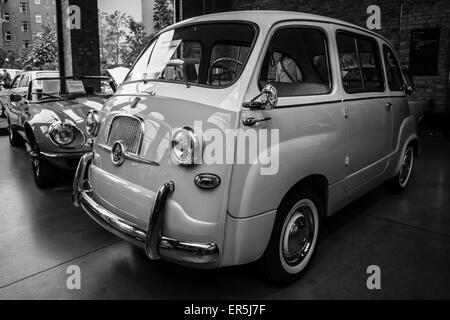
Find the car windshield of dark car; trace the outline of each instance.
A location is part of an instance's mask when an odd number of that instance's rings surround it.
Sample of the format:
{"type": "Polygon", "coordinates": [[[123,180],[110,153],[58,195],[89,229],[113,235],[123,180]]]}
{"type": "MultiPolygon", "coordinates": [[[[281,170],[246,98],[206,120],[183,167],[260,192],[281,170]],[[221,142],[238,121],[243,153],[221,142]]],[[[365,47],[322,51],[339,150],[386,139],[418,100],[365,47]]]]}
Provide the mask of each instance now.
{"type": "Polygon", "coordinates": [[[244,68],[247,59],[250,54],[252,45],[255,40],[256,30],[254,26],[246,23],[226,22],[192,25],[170,30],[163,33],[153,40],[135,64],[124,82],[139,81],[160,81],[179,82],[217,87],[223,87],[237,80],[244,68]]]}
{"type": "Polygon", "coordinates": [[[32,81],[30,85],[29,100],[37,102],[44,102],[50,100],[57,100],[70,99],[82,96],[91,95],[112,95],[114,91],[111,85],[111,79],[104,77],[90,77],[88,78],[74,79],[70,78],[66,79],[56,78],[39,78],[32,81]]]}

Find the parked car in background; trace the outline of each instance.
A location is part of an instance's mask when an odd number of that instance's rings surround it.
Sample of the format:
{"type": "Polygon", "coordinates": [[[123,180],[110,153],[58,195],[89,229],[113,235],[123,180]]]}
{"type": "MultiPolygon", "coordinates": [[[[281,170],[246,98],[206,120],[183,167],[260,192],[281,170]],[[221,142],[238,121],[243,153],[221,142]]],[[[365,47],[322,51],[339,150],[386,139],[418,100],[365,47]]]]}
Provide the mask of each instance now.
{"type": "Polygon", "coordinates": [[[5,112],[5,107],[8,103],[9,101],[9,97],[11,93],[11,89],[17,87],[18,84],[20,79],[20,76],[22,72],[21,70],[15,70],[15,72],[13,72],[14,76],[10,76],[12,80],[10,85],[4,85],[3,83],[1,84],[0,93],[0,109],[1,107],[0,117],[6,117],[5,112]]]}
{"type": "Polygon", "coordinates": [[[150,260],[164,259],[197,268],[218,268],[257,261],[264,275],[272,282],[284,284],[294,281],[307,270],[317,249],[321,219],[330,216],[365,193],[387,180],[395,191],[405,190],[411,177],[414,161],[420,146],[415,120],[408,105],[408,89],[395,52],[389,41],[378,34],[345,22],[325,17],[299,13],[268,11],[243,11],[209,15],[185,20],[158,33],[135,64],[115,94],[96,117],[89,115],[86,121],[95,140],[93,151],[85,154],[80,161],[75,178],[73,196],[74,204],[80,207],[98,223],[111,232],[144,249],[150,260]]]}
{"type": "Polygon", "coordinates": [[[26,144],[31,160],[35,181],[38,187],[43,188],[53,187],[57,183],[59,178],[58,170],[74,170],[81,156],[92,149],[92,142],[86,131],[85,120],[87,114],[92,110],[100,111],[104,103],[115,90],[114,86],[110,87],[106,84],[113,82],[109,77],[90,77],[68,78],[54,77],[55,72],[34,72],[24,74],[19,86],[13,89],[7,111],[10,144],[14,147],[26,144]]]}

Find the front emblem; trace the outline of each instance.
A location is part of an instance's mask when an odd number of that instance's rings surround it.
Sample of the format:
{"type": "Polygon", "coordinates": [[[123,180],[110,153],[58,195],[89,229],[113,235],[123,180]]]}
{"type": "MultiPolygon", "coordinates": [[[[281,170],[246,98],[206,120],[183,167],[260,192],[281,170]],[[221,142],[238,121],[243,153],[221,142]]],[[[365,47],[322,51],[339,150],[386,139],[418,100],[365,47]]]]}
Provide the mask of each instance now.
{"type": "Polygon", "coordinates": [[[126,151],[124,146],[121,141],[116,141],[113,145],[111,151],[111,159],[114,165],[119,166],[120,166],[124,163],[125,159],[125,153],[126,151]]]}

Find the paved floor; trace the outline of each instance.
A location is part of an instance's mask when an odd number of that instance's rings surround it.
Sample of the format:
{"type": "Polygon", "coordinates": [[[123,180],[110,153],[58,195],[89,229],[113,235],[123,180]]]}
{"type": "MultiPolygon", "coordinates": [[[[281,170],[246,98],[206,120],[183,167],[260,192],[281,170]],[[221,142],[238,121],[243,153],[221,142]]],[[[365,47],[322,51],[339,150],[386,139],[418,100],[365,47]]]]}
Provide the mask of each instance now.
{"type": "Polygon", "coordinates": [[[76,299],[145,298],[154,299],[207,298],[254,299],[349,298],[361,299],[394,298],[450,298],[450,143],[435,137],[424,138],[423,156],[417,163],[411,184],[404,194],[392,195],[382,186],[326,221],[318,254],[311,269],[299,282],[284,288],[270,286],[261,281],[252,265],[214,270],[192,270],[161,261],[155,262],[148,261],[142,252],[106,232],[71,204],[69,183],[53,190],[41,191],[35,187],[24,149],[10,149],[7,136],[0,138],[0,299],[76,299]],[[366,288],[366,267],[377,264],[381,269],[381,290],[371,291],[366,288]],[[81,268],[81,290],[67,290],[67,267],[74,264],[81,268]]]}

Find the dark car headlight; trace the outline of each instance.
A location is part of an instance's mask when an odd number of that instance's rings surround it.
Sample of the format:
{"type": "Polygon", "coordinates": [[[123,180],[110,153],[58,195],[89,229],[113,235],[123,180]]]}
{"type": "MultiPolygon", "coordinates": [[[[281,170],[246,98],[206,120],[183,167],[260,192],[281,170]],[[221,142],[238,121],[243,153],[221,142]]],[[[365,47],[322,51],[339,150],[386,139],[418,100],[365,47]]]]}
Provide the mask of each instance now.
{"type": "Polygon", "coordinates": [[[85,122],[86,128],[86,132],[90,135],[94,137],[96,137],[98,134],[100,126],[100,116],[97,111],[91,111],[87,114],[85,122]]]}
{"type": "Polygon", "coordinates": [[[58,121],[51,125],[49,129],[49,135],[52,142],[60,146],[65,146],[69,145],[75,140],[76,132],[77,129],[72,125],[68,123],[58,121]]]}

